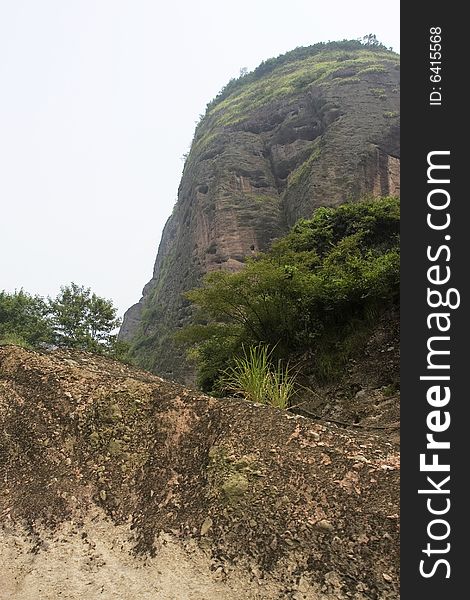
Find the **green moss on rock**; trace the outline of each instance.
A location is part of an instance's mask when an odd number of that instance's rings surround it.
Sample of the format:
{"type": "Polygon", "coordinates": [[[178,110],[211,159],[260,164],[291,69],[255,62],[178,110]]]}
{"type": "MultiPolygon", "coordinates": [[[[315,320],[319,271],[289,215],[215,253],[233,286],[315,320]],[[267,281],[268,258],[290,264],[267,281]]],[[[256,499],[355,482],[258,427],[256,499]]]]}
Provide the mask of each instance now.
{"type": "Polygon", "coordinates": [[[245,475],[241,473],[235,473],[228,478],[222,485],[222,490],[227,500],[231,503],[235,502],[248,491],[249,487],[249,482],[245,475]]]}

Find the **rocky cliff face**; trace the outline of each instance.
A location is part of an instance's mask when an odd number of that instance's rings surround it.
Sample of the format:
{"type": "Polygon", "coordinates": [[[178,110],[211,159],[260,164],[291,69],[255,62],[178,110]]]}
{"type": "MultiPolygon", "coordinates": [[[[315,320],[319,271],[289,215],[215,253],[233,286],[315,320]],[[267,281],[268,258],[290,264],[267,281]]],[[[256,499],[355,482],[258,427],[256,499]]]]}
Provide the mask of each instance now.
{"type": "Polygon", "coordinates": [[[367,195],[399,195],[399,66],[397,54],[382,49],[362,47],[356,42],[300,49],[260,66],[258,70],[229,85],[221,96],[209,105],[206,115],[197,127],[191,150],[186,162],[174,210],[164,229],[152,278],[145,287],[140,302],[127,311],[120,334],[121,339],[130,340],[140,364],[166,377],[188,381],[188,366],[173,340],[173,334],[191,318],[191,310],[182,293],[196,286],[204,274],[213,269],[239,270],[246,257],[268,247],[272,240],[282,234],[300,218],[309,217],[318,206],[333,205],[367,195]]]}

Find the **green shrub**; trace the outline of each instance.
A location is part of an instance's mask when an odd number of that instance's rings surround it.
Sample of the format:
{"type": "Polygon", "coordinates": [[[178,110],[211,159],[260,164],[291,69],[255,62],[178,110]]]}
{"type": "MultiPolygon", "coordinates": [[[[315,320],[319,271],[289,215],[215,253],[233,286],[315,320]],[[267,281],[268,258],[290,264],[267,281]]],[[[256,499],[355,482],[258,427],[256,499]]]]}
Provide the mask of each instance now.
{"type": "Polygon", "coordinates": [[[210,324],[195,324],[185,327],[174,336],[174,341],[189,348],[186,358],[197,365],[197,385],[202,389],[217,394],[221,392],[217,388],[217,381],[220,374],[227,366],[242,344],[242,339],[248,341],[243,334],[243,329],[236,325],[224,323],[212,323],[210,324]]]}

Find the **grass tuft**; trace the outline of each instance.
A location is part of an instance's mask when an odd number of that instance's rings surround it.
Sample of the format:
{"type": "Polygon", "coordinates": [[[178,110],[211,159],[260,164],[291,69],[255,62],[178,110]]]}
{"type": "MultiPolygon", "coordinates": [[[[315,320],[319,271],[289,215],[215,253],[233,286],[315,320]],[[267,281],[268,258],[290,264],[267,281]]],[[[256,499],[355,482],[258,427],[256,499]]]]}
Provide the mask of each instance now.
{"type": "Polygon", "coordinates": [[[220,383],[222,389],[233,394],[242,396],[247,400],[265,404],[282,409],[288,408],[296,387],[295,381],[296,377],[289,365],[283,366],[279,360],[277,364],[272,363],[272,353],[266,345],[261,344],[249,347],[248,351],[244,348],[244,355],[234,359],[234,366],[230,367],[223,372],[220,383]]]}

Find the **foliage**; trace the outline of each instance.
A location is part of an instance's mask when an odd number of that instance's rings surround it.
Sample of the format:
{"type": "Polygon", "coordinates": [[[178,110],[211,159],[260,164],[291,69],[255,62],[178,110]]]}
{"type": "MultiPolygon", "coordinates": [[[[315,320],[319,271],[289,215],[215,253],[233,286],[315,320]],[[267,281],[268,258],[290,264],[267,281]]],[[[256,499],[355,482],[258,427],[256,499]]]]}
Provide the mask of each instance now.
{"type": "Polygon", "coordinates": [[[104,353],[118,360],[127,361],[129,348],[127,343],[118,340],[114,332],[121,322],[116,317],[117,310],[110,301],[98,296],[88,288],[72,283],[63,287],[55,299],[45,299],[39,296],[33,296],[21,290],[13,293],[0,292],[0,344],[12,344],[30,348],[39,348],[57,346],[74,348],[94,352],[104,353]]]}
{"type": "Polygon", "coordinates": [[[175,337],[177,342],[190,348],[188,352],[188,358],[197,365],[197,383],[200,388],[206,390],[212,390],[218,377],[233,357],[240,345],[240,340],[243,336],[243,329],[238,325],[230,323],[209,323],[189,325],[178,332],[175,337]]]}
{"type": "Polygon", "coordinates": [[[254,402],[265,403],[275,407],[284,409],[288,408],[291,398],[295,391],[295,377],[288,365],[283,367],[280,360],[274,367],[271,359],[272,353],[266,345],[261,344],[249,347],[248,351],[243,348],[243,356],[234,358],[233,365],[223,371],[219,384],[220,390],[229,392],[235,395],[241,394],[246,399],[254,402]]]}
{"type": "Polygon", "coordinates": [[[22,290],[10,294],[5,291],[0,291],[0,343],[6,344],[10,343],[28,347],[38,346],[51,343],[53,336],[53,329],[48,314],[47,304],[42,297],[31,295],[22,290]]]}
{"type": "Polygon", "coordinates": [[[383,44],[379,42],[374,34],[370,34],[361,40],[347,40],[328,42],[322,42],[306,47],[299,47],[291,51],[274,58],[267,59],[251,72],[242,71],[238,78],[231,79],[228,83],[221,91],[207,106],[207,113],[209,111],[242,86],[260,79],[273,72],[275,69],[288,63],[299,61],[315,56],[325,51],[340,51],[345,52],[365,49],[373,51],[386,51],[387,49],[383,44]]]}
{"type": "Polygon", "coordinates": [[[34,348],[24,337],[16,333],[5,333],[0,336],[0,346],[8,345],[12,345],[30,349],[34,348]]]}
{"type": "Polygon", "coordinates": [[[91,351],[111,350],[116,338],[113,332],[120,324],[120,320],[116,318],[117,309],[113,305],[112,301],[102,298],[91,292],[91,289],[80,286],[72,282],[70,285],[61,287],[61,290],[57,297],[49,302],[55,334],[55,341],[57,345],[91,351]]]}
{"type": "Polygon", "coordinates": [[[130,353],[131,346],[129,342],[123,340],[119,340],[115,335],[108,342],[108,346],[106,347],[105,352],[109,358],[128,364],[133,364],[130,353]]]}
{"type": "Polygon", "coordinates": [[[269,251],[249,260],[242,272],[232,273],[221,271],[211,272],[205,278],[201,287],[186,294],[199,309],[199,323],[179,336],[191,347],[190,353],[198,365],[200,382],[206,390],[214,386],[227,366],[234,366],[246,347],[262,344],[271,350],[270,361],[274,362],[306,349],[314,349],[319,374],[327,377],[332,371],[328,366],[328,360],[343,362],[347,357],[348,339],[352,350],[357,338],[354,332],[366,329],[384,309],[399,301],[399,201],[395,197],[341,205],[336,208],[318,208],[312,219],[299,221],[285,237],[278,240],[269,251]],[[349,327],[354,322],[353,332],[349,327]]]}

